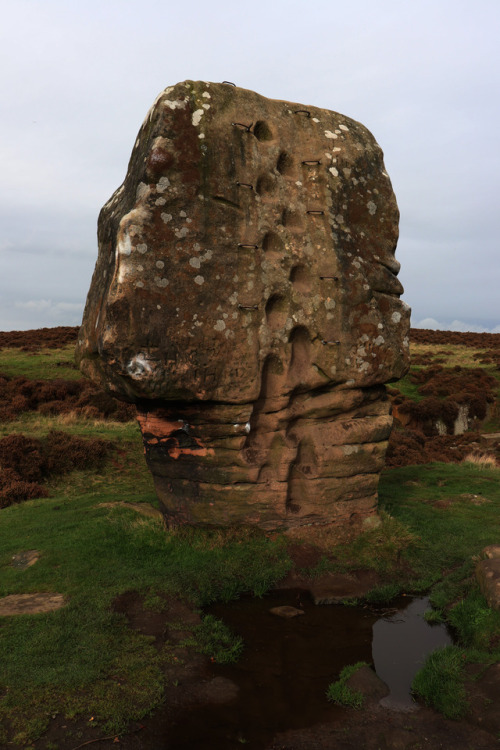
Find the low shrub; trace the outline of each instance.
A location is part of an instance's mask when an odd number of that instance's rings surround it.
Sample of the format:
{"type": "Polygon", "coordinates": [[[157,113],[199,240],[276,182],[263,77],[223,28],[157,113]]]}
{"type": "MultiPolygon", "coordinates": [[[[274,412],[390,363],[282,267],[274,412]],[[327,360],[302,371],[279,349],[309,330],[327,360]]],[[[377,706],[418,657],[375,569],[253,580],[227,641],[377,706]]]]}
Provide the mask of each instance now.
{"type": "Polygon", "coordinates": [[[43,441],[20,434],[12,434],[0,440],[0,508],[32,498],[48,496],[47,491],[39,484],[51,476],[68,472],[77,469],[100,468],[112,446],[110,442],[99,439],[86,439],[60,431],[51,431],[43,441]]]}

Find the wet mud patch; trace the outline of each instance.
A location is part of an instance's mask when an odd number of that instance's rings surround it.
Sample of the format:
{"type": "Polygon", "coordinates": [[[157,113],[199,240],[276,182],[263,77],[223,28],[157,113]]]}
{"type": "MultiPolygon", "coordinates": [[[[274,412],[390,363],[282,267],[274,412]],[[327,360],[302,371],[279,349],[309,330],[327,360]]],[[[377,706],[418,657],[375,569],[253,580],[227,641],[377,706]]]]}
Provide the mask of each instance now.
{"type": "Polygon", "coordinates": [[[326,693],[329,684],[336,679],[344,667],[361,661],[374,665],[377,673],[367,666],[351,677],[353,687],[366,697],[364,712],[390,710],[389,717],[395,712],[419,709],[410,696],[411,683],[425,656],[437,647],[449,644],[451,640],[444,627],[428,625],[423,617],[429,599],[403,600],[392,610],[377,610],[364,606],[314,605],[314,592],[294,589],[274,593],[259,600],[248,598],[229,604],[217,604],[210,607],[209,613],[221,619],[238,635],[243,636],[245,651],[235,666],[209,665],[210,674],[232,680],[240,688],[237,698],[222,706],[201,706],[181,713],[171,733],[172,749],[192,750],[202,746],[208,750],[224,750],[248,743],[251,748],[266,748],[280,732],[299,737],[309,727],[325,725],[329,727],[326,737],[333,731],[341,733],[341,728],[349,719],[351,710],[328,703],[326,693]],[[288,617],[287,613],[304,615],[288,617]]]}
{"type": "MultiPolygon", "coordinates": [[[[82,720],[70,721],[61,715],[54,718],[46,735],[35,743],[36,750],[46,750],[48,741],[57,744],[59,750],[72,750],[81,743],[90,742],[95,749],[120,747],[124,750],[153,750],[157,748],[172,750],[202,749],[233,750],[244,745],[256,750],[397,750],[474,748],[484,750],[498,748],[497,736],[500,729],[500,713],[497,708],[500,665],[494,665],[478,680],[472,667],[467,691],[473,696],[471,713],[466,720],[452,721],[423,706],[413,713],[397,712],[380,705],[381,698],[388,694],[387,686],[367,667],[354,674],[355,686],[365,697],[364,707],[358,711],[328,704],[321,687],[322,715],[308,708],[311,724],[305,727],[297,717],[280,728],[276,726],[275,719],[290,696],[299,716],[302,710],[304,701],[298,694],[300,683],[308,685],[318,677],[316,665],[310,655],[300,661],[300,652],[287,630],[291,624],[307,622],[309,612],[327,613],[353,611],[351,607],[331,606],[315,607],[303,591],[297,590],[259,600],[245,599],[232,605],[218,605],[209,609],[212,614],[224,614],[225,622],[231,626],[231,617],[227,616],[227,608],[249,605],[244,627],[251,640],[256,635],[260,617],[275,623],[281,635],[273,641],[274,654],[270,666],[277,673],[281,663],[293,670],[300,663],[299,675],[284,682],[253,716],[250,727],[244,726],[240,705],[247,700],[245,692],[232,676],[232,668],[214,664],[204,657],[178,645],[200,621],[200,615],[185,602],[164,596],[165,608],[156,613],[144,605],[144,597],[136,592],[128,592],[116,598],[113,608],[127,618],[130,626],[154,638],[158,650],[172,645],[172,657],[165,666],[165,701],[158,709],[117,736],[103,737],[104,733],[82,720]],[[289,620],[280,618],[268,612],[277,599],[304,610],[306,615],[289,620]],[[254,604],[262,611],[256,619],[250,611],[254,604]]],[[[252,701],[255,705],[263,688],[258,672],[259,663],[268,658],[248,644],[246,653],[236,668],[247,673],[246,680],[255,682],[252,701]]],[[[361,619],[356,628],[364,641],[365,661],[371,662],[372,625],[382,613],[361,608],[361,619]]],[[[333,629],[327,649],[342,649],[343,643],[333,629]]],[[[323,664],[320,668],[321,678],[326,684],[337,676],[323,664]]],[[[359,660],[358,650],[346,653],[344,664],[359,660]]],[[[306,703],[313,698],[306,696],[306,703]]]]}

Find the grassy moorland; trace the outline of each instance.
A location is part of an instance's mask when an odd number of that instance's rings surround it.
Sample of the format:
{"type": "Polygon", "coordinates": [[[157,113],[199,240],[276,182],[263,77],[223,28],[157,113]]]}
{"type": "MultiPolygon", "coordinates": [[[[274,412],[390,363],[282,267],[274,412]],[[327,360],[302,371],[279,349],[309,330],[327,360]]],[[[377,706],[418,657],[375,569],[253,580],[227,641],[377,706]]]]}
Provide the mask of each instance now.
{"type": "MultiPolygon", "coordinates": [[[[139,591],[147,609],[163,608],[171,598],[183,598],[200,611],[210,602],[235,598],[247,590],[260,597],[292,567],[289,538],[245,529],[222,531],[185,529],[166,531],[159,516],[142,514],[139,510],[158,507],[152,483],[144,462],[140,435],[129,407],[117,406],[82,379],[72,365],[72,343],[23,349],[0,339],[0,541],[0,597],[38,592],[62,593],[66,606],[54,612],[0,617],[0,742],[24,748],[42,736],[53,716],[97,722],[104,733],[121,731],[132,720],[141,718],[164,700],[165,666],[178,656],[172,643],[156,649],[152,638],[128,627],[126,618],[112,604],[124,592],[139,591]],[[40,557],[31,567],[14,566],[13,557],[35,549],[40,557]]],[[[318,545],[318,563],[309,571],[312,576],[328,570],[375,569],[380,583],[367,599],[386,602],[398,593],[430,592],[434,609],[429,617],[448,620],[457,631],[457,646],[451,649],[450,661],[460,652],[459,668],[451,683],[456,692],[466,662],[489,663],[500,660],[500,615],[488,609],[474,579],[474,564],[483,547],[500,540],[500,473],[494,440],[483,444],[479,434],[496,431],[499,376],[491,342],[485,346],[449,344],[424,343],[413,344],[414,363],[411,373],[391,391],[394,402],[420,404],[429,399],[445,402],[474,390],[465,376],[459,392],[451,374],[466,376],[479,367],[489,377],[487,395],[474,408],[487,419],[465,438],[430,435],[427,422],[421,431],[414,412],[406,425],[398,423],[380,485],[381,526],[342,543],[327,533],[306,542],[318,545]],[[430,396],[418,390],[439,373],[441,377],[430,396]],[[436,461],[440,444],[445,461],[436,461]]],[[[236,658],[241,646],[217,620],[206,617],[184,646],[227,659],[236,658]]],[[[443,677],[432,694],[425,685],[416,687],[427,701],[436,703],[450,666],[428,667],[443,677]]]]}

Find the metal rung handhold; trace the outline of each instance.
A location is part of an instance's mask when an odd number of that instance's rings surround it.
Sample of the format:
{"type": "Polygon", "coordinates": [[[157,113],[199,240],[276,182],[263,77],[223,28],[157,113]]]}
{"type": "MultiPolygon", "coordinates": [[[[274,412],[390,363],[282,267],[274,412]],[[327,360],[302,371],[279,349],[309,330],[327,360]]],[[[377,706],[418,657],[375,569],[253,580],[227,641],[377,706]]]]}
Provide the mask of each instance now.
{"type": "Polygon", "coordinates": [[[311,113],[307,110],[303,109],[299,109],[294,111],[294,114],[303,114],[307,116],[309,118],[311,117],[311,113]]]}
{"type": "Polygon", "coordinates": [[[322,280],[326,280],[324,279],[330,280],[330,279],[338,282],[339,278],[338,276],[320,276],[319,278],[322,280]]]}
{"type": "Polygon", "coordinates": [[[232,86],[236,86],[236,84],[232,82],[228,81],[223,81],[222,84],[227,84],[232,86]]]}
{"type": "Polygon", "coordinates": [[[238,122],[233,122],[230,124],[248,132],[250,132],[253,125],[253,121],[249,126],[244,123],[238,122]]]}
{"type": "Polygon", "coordinates": [[[340,341],[336,340],[335,341],[331,340],[327,340],[321,339],[321,343],[324,345],[340,345],[341,343],[340,341]]]}
{"type": "Polygon", "coordinates": [[[312,215],[324,215],[325,212],[322,210],[309,210],[305,213],[312,215]]]}
{"type": "Polygon", "coordinates": [[[258,245],[254,244],[246,243],[238,243],[238,247],[240,248],[247,249],[258,249],[258,245]]]}
{"type": "Polygon", "coordinates": [[[253,184],[238,182],[236,183],[238,187],[245,187],[251,190],[253,190],[253,184]]]}
{"type": "Polygon", "coordinates": [[[319,165],[321,164],[321,160],[303,160],[301,163],[304,165],[308,166],[319,165]]]}
{"type": "Polygon", "coordinates": [[[259,306],[257,304],[255,305],[244,305],[238,304],[238,308],[241,309],[249,309],[247,310],[254,309],[258,309],[259,306]]]}

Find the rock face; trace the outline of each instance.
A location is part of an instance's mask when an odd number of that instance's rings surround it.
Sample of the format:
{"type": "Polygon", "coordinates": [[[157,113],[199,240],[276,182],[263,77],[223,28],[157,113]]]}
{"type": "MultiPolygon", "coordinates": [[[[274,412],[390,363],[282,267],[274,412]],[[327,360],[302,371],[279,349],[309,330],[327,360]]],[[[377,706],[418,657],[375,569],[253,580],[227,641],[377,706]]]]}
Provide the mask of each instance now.
{"type": "Polygon", "coordinates": [[[483,549],[483,559],[478,562],[476,568],[476,575],[480,588],[490,607],[500,611],[500,545],[491,545],[483,549]]]}
{"type": "Polygon", "coordinates": [[[216,524],[249,523],[268,529],[363,519],[375,512],[378,481],[392,421],[383,383],[402,377],[408,366],[409,308],[400,301],[399,265],[394,256],[398,233],[398,209],[379,145],[362,125],[336,112],[266,98],[231,85],[187,81],[163,90],[151,108],[136,139],[125,181],[103,208],[99,218],[99,253],[78,342],[77,357],[82,371],[113,395],[136,404],[149,467],[169,523],[216,524]]]}

